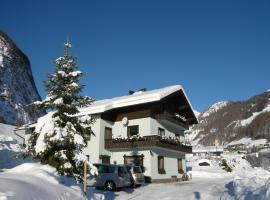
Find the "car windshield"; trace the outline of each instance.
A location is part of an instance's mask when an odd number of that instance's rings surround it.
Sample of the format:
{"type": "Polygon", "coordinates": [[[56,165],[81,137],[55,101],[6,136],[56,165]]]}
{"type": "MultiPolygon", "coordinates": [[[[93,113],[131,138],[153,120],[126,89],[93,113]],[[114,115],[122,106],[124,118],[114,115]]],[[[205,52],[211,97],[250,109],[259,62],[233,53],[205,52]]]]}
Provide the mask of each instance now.
{"type": "Polygon", "coordinates": [[[141,167],[134,167],[133,169],[134,173],[142,173],[141,167]]]}

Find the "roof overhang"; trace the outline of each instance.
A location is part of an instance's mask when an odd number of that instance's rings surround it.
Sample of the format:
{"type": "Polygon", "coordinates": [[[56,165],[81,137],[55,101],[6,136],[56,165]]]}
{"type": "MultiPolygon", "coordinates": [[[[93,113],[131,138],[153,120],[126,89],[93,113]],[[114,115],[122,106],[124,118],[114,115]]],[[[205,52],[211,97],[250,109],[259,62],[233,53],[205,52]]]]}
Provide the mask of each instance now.
{"type": "Polygon", "coordinates": [[[190,123],[190,124],[194,124],[198,123],[198,121],[195,115],[191,104],[182,86],[180,85],[173,85],[175,86],[164,87],[166,88],[157,89],[149,91],[139,92],[135,92],[134,94],[115,98],[96,101],[91,105],[80,109],[80,114],[78,115],[87,115],[103,113],[107,111],[119,108],[126,107],[143,104],[160,101],[165,98],[175,93],[180,93],[184,98],[186,102],[186,108],[184,109],[188,110],[190,118],[189,117],[190,123]]]}

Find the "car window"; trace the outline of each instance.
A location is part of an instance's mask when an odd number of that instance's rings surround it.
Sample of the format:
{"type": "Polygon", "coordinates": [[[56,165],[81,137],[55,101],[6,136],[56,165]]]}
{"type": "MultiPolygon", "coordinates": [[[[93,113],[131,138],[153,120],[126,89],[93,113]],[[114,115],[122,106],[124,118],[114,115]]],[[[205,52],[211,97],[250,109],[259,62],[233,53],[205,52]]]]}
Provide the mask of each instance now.
{"type": "Polygon", "coordinates": [[[133,169],[134,173],[142,173],[141,167],[134,167],[133,169]]]}
{"type": "Polygon", "coordinates": [[[113,166],[108,166],[108,173],[114,173],[115,169],[115,167],[113,166]]]}
{"type": "Polygon", "coordinates": [[[95,168],[96,166],[98,170],[98,173],[114,173],[115,171],[115,166],[109,165],[95,164],[94,163],[95,168]]]}
{"type": "Polygon", "coordinates": [[[108,166],[102,165],[100,165],[99,169],[98,167],[98,172],[101,173],[107,173],[108,169],[108,166]]]}
{"type": "Polygon", "coordinates": [[[127,174],[128,172],[126,167],[123,167],[124,173],[127,174]]]}
{"type": "Polygon", "coordinates": [[[127,172],[125,168],[123,167],[118,167],[118,173],[121,174],[126,174],[127,172]]]}
{"type": "Polygon", "coordinates": [[[113,166],[103,165],[95,165],[98,169],[98,173],[113,173],[114,171],[114,167],[113,166]]]}
{"type": "Polygon", "coordinates": [[[127,166],[126,168],[129,173],[131,169],[131,166],[127,166]]]}

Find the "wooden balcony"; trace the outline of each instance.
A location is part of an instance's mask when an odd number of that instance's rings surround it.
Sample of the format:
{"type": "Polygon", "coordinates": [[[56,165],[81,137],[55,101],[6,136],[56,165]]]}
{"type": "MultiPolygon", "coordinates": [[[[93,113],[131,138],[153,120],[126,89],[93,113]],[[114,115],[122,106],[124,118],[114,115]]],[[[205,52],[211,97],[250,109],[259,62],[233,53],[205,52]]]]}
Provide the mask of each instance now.
{"type": "Polygon", "coordinates": [[[137,139],[106,139],[105,142],[105,149],[112,150],[110,151],[119,150],[130,150],[134,148],[146,149],[151,148],[162,148],[187,153],[192,153],[192,147],[190,146],[185,145],[179,142],[172,139],[164,139],[157,135],[152,135],[150,136],[145,136],[137,139]]]}
{"type": "Polygon", "coordinates": [[[180,126],[186,129],[188,129],[188,123],[179,118],[168,112],[162,112],[164,113],[157,114],[153,117],[157,120],[163,122],[161,121],[172,123],[180,126]]]}

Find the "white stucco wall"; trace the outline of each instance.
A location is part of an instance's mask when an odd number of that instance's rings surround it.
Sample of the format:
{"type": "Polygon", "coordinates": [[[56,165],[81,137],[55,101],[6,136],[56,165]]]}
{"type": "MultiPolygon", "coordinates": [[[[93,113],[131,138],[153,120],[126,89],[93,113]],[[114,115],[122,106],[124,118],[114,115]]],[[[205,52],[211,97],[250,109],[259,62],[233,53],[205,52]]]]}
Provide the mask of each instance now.
{"type": "Polygon", "coordinates": [[[139,135],[141,136],[145,136],[153,134],[151,129],[150,122],[150,118],[140,118],[142,119],[137,119],[129,120],[127,126],[125,126],[123,125],[121,121],[118,121],[114,123],[113,128],[113,137],[118,137],[120,135],[122,137],[127,137],[127,127],[128,126],[139,125],[139,135]]]}
{"type": "Polygon", "coordinates": [[[163,128],[165,131],[165,136],[169,137],[174,137],[175,135],[175,133],[180,134],[184,134],[183,130],[180,130],[179,128],[171,126],[172,127],[165,126],[160,123],[156,120],[152,118],[148,117],[148,118],[135,119],[131,120],[128,121],[128,125],[126,126],[123,125],[121,121],[118,121],[114,123],[112,127],[113,129],[113,137],[117,137],[119,136],[123,137],[127,137],[127,126],[138,125],[139,125],[139,135],[142,136],[153,135],[157,135],[158,133],[158,128],[163,128]]]}
{"type": "Polygon", "coordinates": [[[99,115],[97,116],[95,121],[91,127],[95,135],[91,135],[91,138],[89,142],[88,140],[87,146],[88,147],[84,148],[84,152],[86,155],[90,155],[90,158],[91,162],[95,163],[99,162],[100,148],[100,142],[99,144],[100,139],[100,135],[102,135],[100,130],[101,130],[101,120],[99,115]]]}
{"type": "Polygon", "coordinates": [[[184,128],[180,129],[178,129],[180,128],[176,126],[172,126],[166,125],[166,126],[162,124],[156,120],[152,118],[150,118],[150,120],[151,128],[152,132],[157,134],[158,133],[158,129],[159,127],[164,129],[165,131],[165,136],[167,137],[171,136],[169,137],[175,137],[175,134],[179,134],[183,136],[184,134],[184,128]]]}
{"type": "Polygon", "coordinates": [[[181,176],[182,175],[178,173],[178,161],[177,163],[178,158],[181,158],[182,160],[182,167],[185,172],[185,155],[182,153],[164,150],[165,149],[154,149],[152,150],[151,163],[152,179],[168,179],[172,177],[170,176],[174,176],[176,175],[179,179],[181,176]],[[159,174],[158,171],[158,156],[164,156],[164,168],[166,173],[164,174],[159,174]]]}

